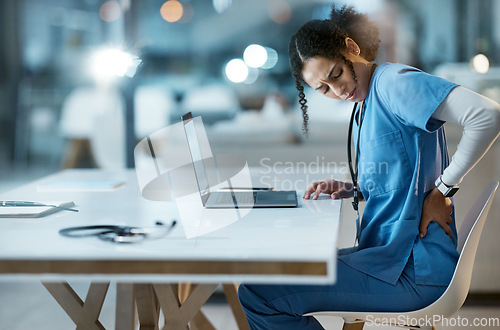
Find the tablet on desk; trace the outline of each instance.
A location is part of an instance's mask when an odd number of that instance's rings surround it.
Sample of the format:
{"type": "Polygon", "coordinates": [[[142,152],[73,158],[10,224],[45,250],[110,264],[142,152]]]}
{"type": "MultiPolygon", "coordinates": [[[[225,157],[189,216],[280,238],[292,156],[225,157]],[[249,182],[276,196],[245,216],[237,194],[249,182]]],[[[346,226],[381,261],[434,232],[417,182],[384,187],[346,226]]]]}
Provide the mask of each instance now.
{"type": "Polygon", "coordinates": [[[27,205],[23,205],[23,202],[19,202],[16,204],[13,202],[7,205],[0,203],[0,218],[40,218],[59,211],[67,210],[78,211],[74,209],[70,209],[76,204],[72,201],[68,201],[64,202],[58,201],[44,201],[42,202],[24,202],[27,203],[34,203],[31,206],[27,205]]]}

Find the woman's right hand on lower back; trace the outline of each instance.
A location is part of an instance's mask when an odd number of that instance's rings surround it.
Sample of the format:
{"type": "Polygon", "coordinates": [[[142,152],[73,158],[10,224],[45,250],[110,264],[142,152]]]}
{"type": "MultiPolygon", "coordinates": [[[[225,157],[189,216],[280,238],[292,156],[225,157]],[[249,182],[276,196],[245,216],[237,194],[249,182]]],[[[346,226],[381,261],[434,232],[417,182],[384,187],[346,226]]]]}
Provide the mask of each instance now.
{"type": "Polygon", "coordinates": [[[312,183],[307,189],[303,197],[305,199],[311,199],[315,200],[319,198],[320,193],[329,194],[332,199],[336,199],[347,198],[353,197],[354,193],[353,188],[353,184],[348,182],[344,182],[333,180],[326,180],[312,183]]]}

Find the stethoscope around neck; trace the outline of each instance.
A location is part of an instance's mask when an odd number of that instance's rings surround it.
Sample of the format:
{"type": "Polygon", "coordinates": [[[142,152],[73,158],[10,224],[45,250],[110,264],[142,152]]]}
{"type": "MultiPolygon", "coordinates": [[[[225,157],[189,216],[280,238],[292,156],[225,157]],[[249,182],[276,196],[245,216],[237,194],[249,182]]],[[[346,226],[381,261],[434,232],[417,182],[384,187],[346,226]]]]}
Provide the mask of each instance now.
{"type": "Polygon", "coordinates": [[[356,152],[355,156],[354,165],[353,165],[351,145],[352,143],[352,132],[358,104],[356,101],[353,108],[349,126],[348,139],[347,145],[348,161],[351,177],[353,184],[354,194],[353,198],[352,205],[357,214],[356,225],[356,242],[359,242],[361,234],[361,221],[359,211],[359,206],[360,194],[358,182],[358,174],[359,170],[358,166],[359,160],[359,152],[360,138],[361,126],[363,122],[363,116],[364,100],[359,110],[358,131],[356,145],[356,152]]]}
{"type": "Polygon", "coordinates": [[[360,135],[362,123],[363,122],[362,117],[363,115],[364,101],[359,111],[360,113],[358,127],[358,132],[356,144],[356,152],[355,156],[354,165],[353,166],[352,151],[351,147],[352,143],[352,134],[354,122],[356,114],[356,110],[358,106],[358,102],[356,102],[353,107],[349,125],[348,136],[347,149],[348,163],[354,191],[354,198],[352,202],[352,205],[355,211],[358,211],[359,207],[359,196],[358,177],[359,171],[358,167],[359,159],[359,153],[360,135]]]}
{"type": "MultiPolygon", "coordinates": [[[[352,134],[354,122],[356,115],[356,110],[358,107],[358,101],[354,104],[350,120],[348,134],[347,151],[349,168],[353,185],[354,193],[354,198],[352,204],[354,210],[358,212],[359,208],[359,199],[360,191],[358,183],[358,178],[359,170],[358,166],[359,160],[359,154],[360,138],[361,128],[363,121],[363,112],[365,101],[362,101],[359,110],[358,131],[356,145],[356,151],[354,163],[354,166],[353,163],[351,146],[352,144],[352,134]]],[[[370,80],[377,66],[377,65],[373,64],[371,69],[370,80]]]]}

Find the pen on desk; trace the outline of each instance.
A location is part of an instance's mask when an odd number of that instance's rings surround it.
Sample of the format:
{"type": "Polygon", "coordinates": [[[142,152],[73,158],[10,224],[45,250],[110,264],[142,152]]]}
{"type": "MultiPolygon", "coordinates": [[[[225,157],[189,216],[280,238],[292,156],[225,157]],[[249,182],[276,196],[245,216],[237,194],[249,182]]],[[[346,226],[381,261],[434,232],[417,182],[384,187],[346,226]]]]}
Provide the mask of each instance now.
{"type": "Polygon", "coordinates": [[[39,206],[54,207],[60,209],[69,211],[78,212],[78,210],[76,209],[69,208],[55,205],[45,204],[36,202],[22,201],[0,201],[0,206],[5,207],[3,206],[12,207],[34,207],[39,206]]]}

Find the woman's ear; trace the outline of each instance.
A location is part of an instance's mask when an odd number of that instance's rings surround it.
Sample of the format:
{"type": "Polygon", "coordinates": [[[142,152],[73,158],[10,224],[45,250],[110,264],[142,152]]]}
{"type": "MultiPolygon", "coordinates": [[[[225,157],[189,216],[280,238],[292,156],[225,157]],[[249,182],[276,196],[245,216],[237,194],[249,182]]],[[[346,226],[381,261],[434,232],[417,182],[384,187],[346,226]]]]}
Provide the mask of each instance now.
{"type": "Polygon", "coordinates": [[[355,55],[360,55],[360,48],[356,42],[352,39],[350,37],[346,37],[345,40],[347,50],[355,55]]]}

